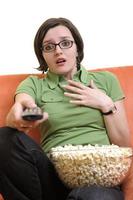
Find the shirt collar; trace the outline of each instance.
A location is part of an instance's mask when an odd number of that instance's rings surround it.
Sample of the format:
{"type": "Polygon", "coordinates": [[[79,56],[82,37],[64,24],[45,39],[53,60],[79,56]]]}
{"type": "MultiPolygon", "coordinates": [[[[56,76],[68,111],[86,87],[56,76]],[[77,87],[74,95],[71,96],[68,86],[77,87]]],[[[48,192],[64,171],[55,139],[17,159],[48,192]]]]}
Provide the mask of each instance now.
{"type": "MultiPolygon", "coordinates": [[[[53,73],[49,71],[48,70],[46,80],[48,84],[51,89],[54,89],[58,86],[59,82],[63,81],[64,80],[63,76],[58,75],[53,73]]],[[[87,84],[88,80],[87,82],[87,71],[82,65],[80,69],[80,70],[75,73],[73,77],[73,80],[77,81],[81,81],[82,83],[87,84]]]]}

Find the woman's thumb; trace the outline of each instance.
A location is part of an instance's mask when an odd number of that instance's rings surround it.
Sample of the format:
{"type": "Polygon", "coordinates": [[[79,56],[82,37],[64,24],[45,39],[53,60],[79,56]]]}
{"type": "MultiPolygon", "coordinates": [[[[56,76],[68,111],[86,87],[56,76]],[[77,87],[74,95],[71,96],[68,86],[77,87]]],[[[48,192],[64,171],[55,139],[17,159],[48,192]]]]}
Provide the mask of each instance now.
{"type": "Polygon", "coordinates": [[[96,85],[95,85],[93,80],[91,78],[90,82],[89,87],[93,89],[97,89],[96,85]]]}

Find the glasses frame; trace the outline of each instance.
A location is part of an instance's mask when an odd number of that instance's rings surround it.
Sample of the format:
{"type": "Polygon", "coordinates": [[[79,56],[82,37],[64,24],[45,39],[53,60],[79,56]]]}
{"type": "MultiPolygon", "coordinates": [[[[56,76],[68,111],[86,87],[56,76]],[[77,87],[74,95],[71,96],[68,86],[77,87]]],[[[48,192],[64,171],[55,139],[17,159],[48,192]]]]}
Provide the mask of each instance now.
{"type": "Polygon", "coordinates": [[[58,43],[49,43],[45,45],[45,43],[41,48],[41,50],[46,53],[48,53],[52,52],[56,50],[56,46],[58,46],[62,49],[68,49],[72,47],[74,43],[74,41],[72,40],[63,40],[58,43]],[[69,47],[62,47],[61,44],[63,42],[67,41],[66,42],[68,41],[72,43],[71,44],[69,47]],[[54,48],[53,49],[48,51],[43,49],[45,48],[44,47],[49,44],[52,44],[54,48]]]}

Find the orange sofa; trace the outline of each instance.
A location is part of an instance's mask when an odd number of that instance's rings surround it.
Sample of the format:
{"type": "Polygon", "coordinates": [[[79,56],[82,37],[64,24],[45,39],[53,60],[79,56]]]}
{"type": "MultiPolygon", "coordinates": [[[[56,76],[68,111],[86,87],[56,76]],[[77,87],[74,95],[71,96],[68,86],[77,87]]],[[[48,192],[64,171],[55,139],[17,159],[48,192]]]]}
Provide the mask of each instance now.
{"type": "MultiPolygon", "coordinates": [[[[13,96],[16,88],[20,81],[21,81],[29,75],[30,74],[21,74],[17,75],[0,75],[0,126],[4,126],[5,124],[5,118],[10,108],[13,104],[13,96]]],[[[126,66],[122,67],[118,67],[108,68],[96,69],[99,70],[107,70],[113,72],[118,78],[126,95],[125,104],[129,126],[131,130],[131,134],[132,140],[133,142],[133,66],[126,66]]],[[[32,138],[34,138],[39,144],[40,139],[40,135],[37,129],[29,133],[32,138]]],[[[0,196],[0,200],[3,200],[2,196],[0,196]]]]}

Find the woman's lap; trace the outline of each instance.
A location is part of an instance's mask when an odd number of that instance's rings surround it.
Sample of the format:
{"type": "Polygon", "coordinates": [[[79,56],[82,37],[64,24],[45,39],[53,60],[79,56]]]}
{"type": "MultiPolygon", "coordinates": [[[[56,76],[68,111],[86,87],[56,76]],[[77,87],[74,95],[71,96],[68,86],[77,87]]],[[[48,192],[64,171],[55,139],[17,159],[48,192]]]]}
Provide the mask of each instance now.
{"type": "Polygon", "coordinates": [[[46,155],[42,150],[39,145],[30,138],[25,134],[16,130],[17,129],[13,129],[6,127],[2,127],[4,128],[0,128],[0,163],[1,161],[0,170],[0,187],[1,193],[5,196],[7,200],[12,198],[14,200],[35,200],[43,200],[43,199],[47,200],[52,199],[59,200],[63,200],[63,197],[67,196],[68,192],[67,188],[65,187],[59,179],[55,171],[54,167],[46,155]],[[60,187],[60,192],[58,191],[60,187]]]}
{"type": "Polygon", "coordinates": [[[88,199],[95,200],[123,200],[123,194],[119,187],[117,188],[105,188],[93,186],[91,187],[84,187],[73,189],[70,193],[70,189],[66,188],[62,182],[61,182],[56,173],[53,165],[38,144],[37,144],[30,138],[25,134],[14,129],[8,127],[0,128],[0,164],[1,162],[0,169],[0,192],[2,193],[6,200],[12,199],[15,200],[66,200],[64,199],[71,200],[90,200],[88,199]]]}

